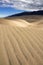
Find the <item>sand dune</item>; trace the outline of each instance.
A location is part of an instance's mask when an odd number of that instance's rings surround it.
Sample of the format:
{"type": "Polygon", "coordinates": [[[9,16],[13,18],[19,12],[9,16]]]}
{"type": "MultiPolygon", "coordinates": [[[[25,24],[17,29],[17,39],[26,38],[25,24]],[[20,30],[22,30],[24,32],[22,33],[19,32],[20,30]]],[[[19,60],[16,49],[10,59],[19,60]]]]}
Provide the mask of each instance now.
{"type": "MultiPolygon", "coordinates": [[[[32,23],[26,22],[26,20],[17,19],[15,20],[1,19],[0,20],[0,65],[43,65],[43,23],[40,27],[40,23],[38,28],[38,25],[36,23],[32,23]]],[[[40,22],[43,21],[42,19],[40,22]]]]}

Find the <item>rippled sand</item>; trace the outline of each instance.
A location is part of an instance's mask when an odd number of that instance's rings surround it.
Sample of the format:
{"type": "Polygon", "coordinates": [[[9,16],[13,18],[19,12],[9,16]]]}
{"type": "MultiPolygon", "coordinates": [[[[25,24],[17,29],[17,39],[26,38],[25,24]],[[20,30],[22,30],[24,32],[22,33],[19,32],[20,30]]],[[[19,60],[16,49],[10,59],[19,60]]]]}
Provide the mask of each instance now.
{"type": "Polygon", "coordinates": [[[40,26],[39,24],[39,26],[34,24],[31,24],[23,20],[14,20],[0,19],[0,65],[43,65],[43,25],[40,26]]]}

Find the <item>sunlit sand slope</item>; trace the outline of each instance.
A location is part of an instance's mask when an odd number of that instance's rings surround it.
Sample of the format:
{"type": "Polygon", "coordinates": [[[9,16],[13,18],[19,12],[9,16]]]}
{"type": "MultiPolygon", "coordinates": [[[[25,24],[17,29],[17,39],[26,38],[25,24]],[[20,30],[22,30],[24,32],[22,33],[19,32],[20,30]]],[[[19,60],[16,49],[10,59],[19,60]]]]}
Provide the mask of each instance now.
{"type": "Polygon", "coordinates": [[[15,21],[12,21],[12,22],[9,20],[3,20],[5,19],[1,20],[0,18],[0,65],[43,65],[43,24],[42,27],[37,27],[33,25],[31,25],[28,23],[24,21],[24,23],[22,20],[21,24],[19,20],[19,22],[15,21]]]}

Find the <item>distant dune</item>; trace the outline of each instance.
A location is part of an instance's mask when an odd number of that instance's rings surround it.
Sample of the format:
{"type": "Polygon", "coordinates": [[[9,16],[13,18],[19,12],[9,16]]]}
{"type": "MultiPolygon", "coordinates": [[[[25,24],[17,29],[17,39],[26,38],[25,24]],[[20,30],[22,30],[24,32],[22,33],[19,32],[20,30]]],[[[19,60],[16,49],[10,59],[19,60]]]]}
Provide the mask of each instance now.
{"type": "Polygon", "coordinates": [[[41,16],[36,15],[38,16],[34,15],[32,16],[28,15],[30,16],[26,16],[14,17],[2,19],[0,19],[0,65],[43,65],[43,16],[39,15],[41,16]]]}
{"type": "Polygon", "coordinates": [[[43,24],[43,10],[39,10],[39,11],[28,12],[24,12],[13,15],[6,17],[6,19],[13,20],[21,20],[25,21],[29,23],[36,23],[34,24],[38,23],[43,24]],[[40,21],[41,21],[41,22],[40,23],[40,21]]]}

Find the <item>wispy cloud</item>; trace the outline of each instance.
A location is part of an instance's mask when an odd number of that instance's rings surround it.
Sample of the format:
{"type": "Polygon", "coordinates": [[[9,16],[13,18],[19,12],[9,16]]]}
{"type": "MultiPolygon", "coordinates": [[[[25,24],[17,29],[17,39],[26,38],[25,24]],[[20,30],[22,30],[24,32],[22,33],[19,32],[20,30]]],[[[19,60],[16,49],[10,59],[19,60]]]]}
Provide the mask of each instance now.
{"type": "Polygon", "coordinates": [[[31,11],[36,10],[43,10],[43,0],[0,0],[0,7],[11,7],[23,10],[33,10],[31,11]]]}

